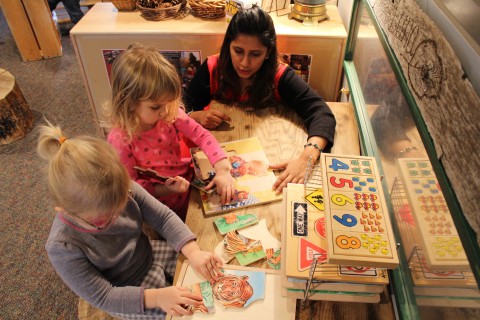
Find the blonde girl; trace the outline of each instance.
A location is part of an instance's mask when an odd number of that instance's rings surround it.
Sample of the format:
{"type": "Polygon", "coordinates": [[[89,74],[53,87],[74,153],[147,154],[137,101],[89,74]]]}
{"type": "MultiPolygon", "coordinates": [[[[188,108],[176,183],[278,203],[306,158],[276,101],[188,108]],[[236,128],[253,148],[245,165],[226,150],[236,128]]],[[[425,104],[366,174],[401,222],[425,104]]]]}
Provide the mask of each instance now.
{"type": "Polygon", "coordinates": [[[176,68],[154,48],[145,48],[139,44],[135,44],[121,54],[114,62],[111,75],[112,93],[110,116],[112,128],[107,138],[117,151],[131,178],[136,181],[154,196],[172,209],[184,220],[186,215],[189,192],[189,182],[193,176],[189,158],[181,159],[180,141],[182,135],[199,147],[206,153],[216,172],[216,176],[206,189],[211,189],[216,185],[217,191],[221,196],[222,204],[228,204],[235,192],[234,180],[230,174],[230,165],[224,152],[214,137],[209,132],[186,114],[181,103],[182,86],[176,68]],[[156,170],[161,176],[173,177],[164,183],[158,181],[141,179],[135,170],[135,166],[156,170]]]}
{"type": "Polygon", "coordinates": [[[221,259],[214,254],[200,250],[192,233],[173,211],[158,201],[136,183],[131,181],[116,152],[106,141],[91,137],[66,138],[59,127],[49,125],[40,127],[38,154],[47,161],[47,178],[49,190],[54,202],[56,214],[46,245],[46,249],[52,265],[63,280],[75,293],[94,306],[102,309],[115,317],[125,319],[161,319],[168,313],[176,316],[191,314],[187,306],[198,307],[202,302],[202,296],[192,293],[186,288],[171,286],[171,280],[175,269],[177,252],[181,251],[203,277],[212,281],[218,280],[221,259]],[[142,225],[144,221],[154,228],[166,241],[150,241],[142,231],[142,225]]]}

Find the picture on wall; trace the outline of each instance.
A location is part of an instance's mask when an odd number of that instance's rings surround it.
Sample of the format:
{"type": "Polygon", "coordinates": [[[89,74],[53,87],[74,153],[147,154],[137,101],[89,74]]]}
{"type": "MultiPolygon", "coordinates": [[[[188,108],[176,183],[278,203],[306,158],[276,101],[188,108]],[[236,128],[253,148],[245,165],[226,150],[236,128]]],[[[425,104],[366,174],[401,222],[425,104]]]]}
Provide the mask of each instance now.
{"type": "MultiPolygon", "coordinates": [[[[182,86],[185,87],[189,84],[196,72],[196,71],[201,64],[201,53],[198,49],[197,51],[160,50],[160,53],[172,63],[176,68],[180,77],[182,82],[182,86]]],[[[110,82],[111,70],[113,63],[118,56],[125,50],[123,49],[102,49],[103,61],[104,59],[107,74],[110,82]]]]}
{"type": "Polygon", "coordinates": [[[310,74],[312,59],[312,55],[304,54],[282,53],[280,53],[280,60],[284,63],[291,67],[301,78],[305,80],[305,82],[309,83],[310,74]]]}

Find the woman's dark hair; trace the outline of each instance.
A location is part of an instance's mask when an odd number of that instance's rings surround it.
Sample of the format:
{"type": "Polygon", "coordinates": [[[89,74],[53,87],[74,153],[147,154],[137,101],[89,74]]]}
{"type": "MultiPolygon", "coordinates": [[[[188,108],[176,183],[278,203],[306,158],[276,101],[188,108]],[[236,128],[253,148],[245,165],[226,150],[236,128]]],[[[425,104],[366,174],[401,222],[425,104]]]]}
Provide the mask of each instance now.
{"type": "Polygon", "coordinates": [[[220,52],[218,66],[213,76],[216,77],[219,85],[216,93],[214,93],[214,98],[220,101],[227,101],[227,91],[233,92],[233,99],[238,101],[241,94],[240,90],[240,80],[233,66],[230,51],[230,44],[234,40],[241,34],[256,36],[262,44],[266,46],[267,50],[267,58],[263,63],[261,67],[255,75],[252,85],[249,90],[249,99],[246,103],[251,104],[258,108],[266,107],[270,105],[274,102],[274,80],[278,65],[275,27],[271,17],[259,7],[255,5],[251,8],[239,11],[233,16],[228,26],[220,52]]]}

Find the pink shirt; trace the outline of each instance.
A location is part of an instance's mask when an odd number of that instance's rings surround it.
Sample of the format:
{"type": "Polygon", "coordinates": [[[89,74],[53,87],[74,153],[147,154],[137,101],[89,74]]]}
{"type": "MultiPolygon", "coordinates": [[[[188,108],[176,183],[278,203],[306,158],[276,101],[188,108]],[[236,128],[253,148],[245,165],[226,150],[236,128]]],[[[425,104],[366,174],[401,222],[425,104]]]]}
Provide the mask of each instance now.
{"type": "Polygon", "coordinates": [[[131,178],[145,188],[149,193],[153,194],[154,186],[155,182],[139,179],[137,174],[133,166],[138,166],[143,168],[156,170],[160,175],[171,177],[179,175],[184,177],[189,180],[192,176],[192,171],[190,168],[191,159],[181,159],[180,140],[179,132],[181,133],[204,151],[212,165],[222,159],[226,158],[226,155],[212,134],[191,118],[180,107],[178,116],[172,125],[160,120],[151,130],[142,132],[130,140],[127,134],[118,128],[113,128],[110,132],[107,139],[117,151],[131,178]]]}

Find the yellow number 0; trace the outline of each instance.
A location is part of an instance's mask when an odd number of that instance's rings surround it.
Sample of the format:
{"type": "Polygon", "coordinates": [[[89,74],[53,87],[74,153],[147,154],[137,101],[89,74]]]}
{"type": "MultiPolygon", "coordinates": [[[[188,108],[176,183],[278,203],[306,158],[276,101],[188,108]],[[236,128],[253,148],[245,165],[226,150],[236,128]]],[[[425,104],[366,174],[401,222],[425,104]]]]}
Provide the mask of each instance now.
{"type": "Polygon", "coordinates": [[[356,237],[351,236],[351,237],[345,235],[341,235],[336,238],[336,245],[342,249],[356,249],[360,248],[361,244],[360,240],[356,237]]]}

